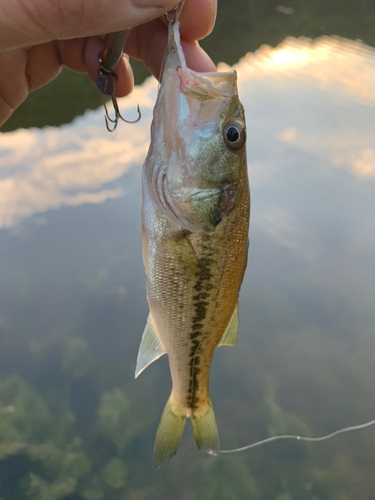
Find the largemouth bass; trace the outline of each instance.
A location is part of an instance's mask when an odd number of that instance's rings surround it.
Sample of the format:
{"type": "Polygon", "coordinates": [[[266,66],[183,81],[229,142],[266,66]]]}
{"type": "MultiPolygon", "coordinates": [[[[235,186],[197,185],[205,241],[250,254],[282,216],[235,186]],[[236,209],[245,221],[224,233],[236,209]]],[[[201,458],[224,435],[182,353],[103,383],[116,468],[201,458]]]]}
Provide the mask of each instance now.
{"type": "Polygon", "coordinates": [[[147,296],[150,312],[137,359],[136,377],[151,363],[164,354],[168,355],[173,387],[157,431],[154,449],[154,460],[157,465],[175,455],[182,434],[186,418],[191,417],[196,443],[200,449],[213,453],[219,446],[218,432],[213,408],[208,389],[210,367],[214,350],[218,345],[232,345],[236,343],[238,327],[238,296],[246,265],[247,254],[250,200],[245,146],[246,134],[244,111],[238,97],[235,71],[220,73],[197,73],[187,68],[180,42],[178,21],[169,23],[168,47],[151,130],[151,145],[143,168],[142,191],[143,258],[147,280],[147,296]]]}

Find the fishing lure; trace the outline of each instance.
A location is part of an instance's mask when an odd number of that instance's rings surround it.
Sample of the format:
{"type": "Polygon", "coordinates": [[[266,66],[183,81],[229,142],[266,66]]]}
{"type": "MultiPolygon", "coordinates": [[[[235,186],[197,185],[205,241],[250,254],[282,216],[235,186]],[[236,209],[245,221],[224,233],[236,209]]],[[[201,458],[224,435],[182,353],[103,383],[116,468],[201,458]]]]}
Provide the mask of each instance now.
{"type": "Polygon", "coordinates": [[[111,119],[106,104],[104,104],[105,110],[105,119],[106,127],[109,132],[113,132],[117,127],[119,119],[127,123],[135,123],[139,121],[141,117],[139,105],[137,106],[138,118],[133,121],[126,120],[121,114],[119,109],[115,91],[115,86],[118,80],[115,70],[121,58],[127,41],[131,33],[131,29],[124,30],[112,33],[106,35],[103,52],[99,59],[100,63],[100,67],[98,71],[98,75],[96,79],[96,86],[104,95],[111,96],[112,103],[115,113],[115,117],[111,119]],[[114,126],[109,126],[111,122],[114,126]]]}

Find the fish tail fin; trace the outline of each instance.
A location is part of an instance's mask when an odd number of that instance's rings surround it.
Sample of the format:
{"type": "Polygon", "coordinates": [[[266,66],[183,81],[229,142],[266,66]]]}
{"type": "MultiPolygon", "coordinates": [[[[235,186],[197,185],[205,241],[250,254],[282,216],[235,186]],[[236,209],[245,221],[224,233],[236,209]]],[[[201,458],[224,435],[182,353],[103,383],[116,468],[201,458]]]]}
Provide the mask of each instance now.
{"type": "Polygon", "coordinates": [[[205,406],[192,410],[191,421],[192,419],[193,430],[197,446],[200,450],[215,454],[213,453],[220,448],[218,430],[215,417],[214,409],[210,398],[208,396],[208,402],[205,406]]]}
{"type": "Polygon", "coordinates": [[[156,467],[158,467],[164,462],[170,459],[176,454],[178,447],[184,428],[187,415],[186,409],[182,408],[173,401],[172,396],[170,396],[162,414],[160,422],[157,430],[154,447],[154,462],[156,467]]]}

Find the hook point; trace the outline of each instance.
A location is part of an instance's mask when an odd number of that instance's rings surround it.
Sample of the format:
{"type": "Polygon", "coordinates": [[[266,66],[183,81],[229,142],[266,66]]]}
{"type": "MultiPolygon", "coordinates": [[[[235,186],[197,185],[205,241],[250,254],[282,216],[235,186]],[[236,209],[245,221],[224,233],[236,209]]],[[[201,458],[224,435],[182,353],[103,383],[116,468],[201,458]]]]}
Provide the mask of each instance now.
{"type": "Polygon", "coordinates": [[[118,122],[119,119],[127,123],[137,123],[141,118],[141,113],[140,108],[138,103],[137,105],[137,109],[138,115],[137,119],[131,121],[126,119],[122,116],[118,106],[116,95],[113,93],[111,96],[113,106],[115,113],[115,117],[113,120],[109,115],[108,109],[106,105],[107,104],[104,104],[105,110],[105,120],[107,129],[109,132],[113,132],[116,129],[118,122]],[[109,122],[115,125],[112,128],[109,126],[109,122]]]}

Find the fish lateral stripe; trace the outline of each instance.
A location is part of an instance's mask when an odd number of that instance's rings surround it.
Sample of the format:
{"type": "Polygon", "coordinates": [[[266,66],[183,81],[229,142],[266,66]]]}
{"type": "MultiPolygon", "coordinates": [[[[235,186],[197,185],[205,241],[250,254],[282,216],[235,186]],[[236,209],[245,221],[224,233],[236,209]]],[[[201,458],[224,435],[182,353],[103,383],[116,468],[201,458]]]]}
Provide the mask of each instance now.
{"type": "MultiPolygon", "coordinates": [[[[203,325],[202,321],[205,320],[209,303],[207,300],[201,300],[209,298],[209,294],[206,290],[193,296],[193,305],[195,310],[195,314],[192,319],[190,338],[191,345],[190,356],[190,377],[188,391],[189,397],[188,406],[192,408],[197,408],[201,402],[197,394],[200,388],[199,375],[201,373],[200,364],[199,347],[205,337],[201,329],[203,325]],[[199,330],[197,327],[199,324],[199,330]]],[[[202,248],[208,253],[208,256],[200,258],[198,262],[198,270],[196,274],[197,281],[196,288],[205,290],[209,284],[213,276],[211,270],[214,260],[210,256],[210,250],[207,246],[202,248]]]]}

